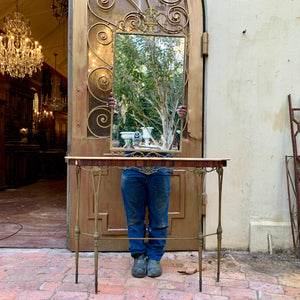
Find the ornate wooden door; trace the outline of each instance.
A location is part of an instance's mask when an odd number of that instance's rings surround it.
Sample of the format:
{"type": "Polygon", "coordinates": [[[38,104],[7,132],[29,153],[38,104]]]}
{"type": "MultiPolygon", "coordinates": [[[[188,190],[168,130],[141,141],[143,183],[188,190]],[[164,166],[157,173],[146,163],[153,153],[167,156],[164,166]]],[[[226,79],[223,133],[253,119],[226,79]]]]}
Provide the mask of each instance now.
{"type": "MultiPolygon", "coordinates": [[[[181,32],[183,27],[186,32],[186,70],[185,99],[188,109],[188,115],[180,152],[181,157],[202,157],[202,140],[203,60],[201,54],[201,40],[203,29],[202,18],[202,5],[200,0],[144,0],[102,1],[91,0],[87,1],[73,1],[70,10],[72,39],[71,52],[69,85],[70,86],[68,156],[103,156],[110,153],[110,140],[111,112],[106,103],[109,93],[113,88],[113,60],[112,49],[113,45],[111,32],[121,25],[124,30],[128,26],[145,26],[153,26],[152,30],[156,30],[157,20],[152,16],[159,16],[160,27],[169,26],[167,30],[181,32]],[[150,8],[157,10],[156,15],[151,15],[152,19],[147,18],[146,10],[150,8]],[[102,55],[108,55],[108,59],[104,61],[102,55]]],[[[99,220],[99,231],[106,239],[100,241],[100,251],[127,251],[129,245],[127,239],[114,239],[118,237],[126,238],[127,234],[125,212],[123,206],[120,184],[121,178],[121,170],[112,168],[104,174],[100,185],[99,220]]],[[[169,212],[169,237],[196,237],[198,232],[198,206],[195,180],[194,175],[183,170],[175,170],[172,176],[172,188],[169,212]]],[[[94,219],[93,206],[94,201],[91,174],[83,170],[81,177],[80,233],[93,234],[94,219]]],[[[74,234],[76,207],[76,179],[75,168],[69,166],[68,173],[68,221],[70,245],[70,249],[74,251],[74,234]]],[[[197,248],[197,241],[193,240],[185,241],[172,239],[167,242],[166,250],[192,250],[197,248]]],[[[93,249],[93,240],[91,236],[81,234],[80,241],[80,251],[89,251],[93,249]]]]}

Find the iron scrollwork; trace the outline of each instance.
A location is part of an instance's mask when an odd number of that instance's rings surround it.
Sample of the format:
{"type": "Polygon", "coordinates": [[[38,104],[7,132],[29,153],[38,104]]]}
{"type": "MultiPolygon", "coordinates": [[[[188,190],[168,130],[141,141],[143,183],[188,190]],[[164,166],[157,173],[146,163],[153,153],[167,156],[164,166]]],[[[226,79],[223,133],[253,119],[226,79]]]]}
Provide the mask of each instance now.
{"type": "MultiPolygon", "coordinates": [[[[113,88],[114,64],[114,37],[115,33],[131,33],[153,35],[175,36],[187,38],[188,34],[188,29],[189,17],[188,13],[187,0],[144,0],[140,1],[132,0],[119,1],[111,0],[89,0],[87,4],[89,13],[88,20],[88,70],[87,85],[89,93],[88,135],[91,137],[98,137],[109,136],[109,131],[107,125],[112,118],[110,110],[106,106],[108,97],[113,88]],[[103,120],[105,125],[102,126],[103,120]]],[[[186,68],[183,74],[188,78],[186,68]]],[[[183,84],[188,84],[186,80],[183,84]]]]}

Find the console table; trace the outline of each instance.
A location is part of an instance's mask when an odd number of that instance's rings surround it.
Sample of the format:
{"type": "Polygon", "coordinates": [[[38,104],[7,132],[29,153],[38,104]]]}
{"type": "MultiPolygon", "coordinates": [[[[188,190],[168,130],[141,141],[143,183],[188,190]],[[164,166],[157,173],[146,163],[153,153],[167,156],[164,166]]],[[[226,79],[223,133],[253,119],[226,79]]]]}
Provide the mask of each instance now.
{"type": "MultiPolygon", "coordinates": [[[[125,168],[143,167],[144,171],[150,173],[153,168],[181,168],[194,173],[196,177],[200,178],[200,183],[197,188],[197,192],[199,216],[202,216],[203,187],[205,175],[210,172],[217,172],[218,176],[218,225],[215,232],[204,235],[202,227],[201,218],[198,219],[199,228],[197,237],[177,238],[177,239],[198,239],[198,245],[199,279],[199,291],[202,292],[202,260],[203,242],[204,238],[208,236],[217,235],[217,282],[220,278],[220,269],[221,247],[222,236],[221,213],[221,206],[223,174],[223,168],[227,166],[228,159],[189,158],[153,157],[91,157],[67,156],[65,158],[67,163],[76,167],[76,180],[77,186],[75,238],[76,258],[75,282],[78,283],[79,242],[80,233],[79,214],[81,171],[83,170],[91,172],[94,196],[94,210],[95,214],[94,229],[94,233],[89,235],[93,237],[94,243],[94,261],[95,283],[95,293],[98,293],[98,257],[99,241],[106,238],[100,237],[98,230],[98,218],[100,194],[100,186],[101,176],[107,169],[112,167],[125,168]],[[96,176],[99,179],[96,181],[96,176]]],[[[166,240],[171,239],[176,239],[176,238],[166,238],[166,240]]]]}

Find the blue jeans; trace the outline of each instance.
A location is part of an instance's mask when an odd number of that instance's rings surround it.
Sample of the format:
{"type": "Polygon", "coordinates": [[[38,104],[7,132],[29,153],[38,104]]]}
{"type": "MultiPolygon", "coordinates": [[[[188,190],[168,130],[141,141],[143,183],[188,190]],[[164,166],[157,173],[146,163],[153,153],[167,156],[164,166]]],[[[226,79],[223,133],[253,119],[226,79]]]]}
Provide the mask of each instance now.
{"type": "Polygon", "coordinates": [[[171,192],[171,181],[170,172],[159,172],[149,175],[144,174],[138,171],[132,170],[124,170],[122,175],[121,186],[124,204],[127,220],[128,234],[130,246],[129,250],[130,250],[132,256],[139,253],[144,253],[151,259],[156,260],[160,260],[164,253],[164,247],[166,243],[166,240],[150,240],[146,243],[142,240],[133,240],[129,238],[144,238],[146,234],[146,223],[145,219],[146,211],[146,207],[148,207],[148,217],[149,221],[148,228],[148,234],[149,238],[167,238],[169,197],[171,192]]]}

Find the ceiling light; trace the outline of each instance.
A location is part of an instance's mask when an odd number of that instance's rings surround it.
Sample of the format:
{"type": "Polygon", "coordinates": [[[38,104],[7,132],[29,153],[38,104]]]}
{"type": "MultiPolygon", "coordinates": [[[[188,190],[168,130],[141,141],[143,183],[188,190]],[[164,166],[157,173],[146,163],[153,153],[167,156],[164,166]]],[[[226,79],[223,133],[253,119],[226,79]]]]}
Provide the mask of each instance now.
{"type": "Polygon", "coordinates": [[[53,11],[53,15],[59,22],[64,18],[68,16],[68,0],[52,0],[52,4],[50,7],[53,11]]]}
{"type": "Polygon", "coordinates": [[[8,73],[11,77],[20,78],[24,78],[26,74],[31,77],[36,70],[40,70],[44,59],[41,49],[42,48],[37,41],[34,42],[31,36],[31,30],[29,21],[20,13],[18,11],[18,0],[16,3],[16,11],[12,14],[7,15],[4,19],[3,31],[6,33],[0,33],[0,70],[2,74],[8,73]]]}

